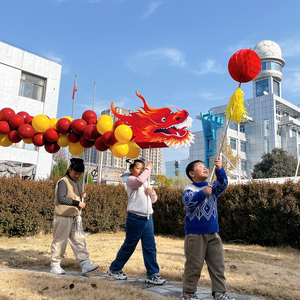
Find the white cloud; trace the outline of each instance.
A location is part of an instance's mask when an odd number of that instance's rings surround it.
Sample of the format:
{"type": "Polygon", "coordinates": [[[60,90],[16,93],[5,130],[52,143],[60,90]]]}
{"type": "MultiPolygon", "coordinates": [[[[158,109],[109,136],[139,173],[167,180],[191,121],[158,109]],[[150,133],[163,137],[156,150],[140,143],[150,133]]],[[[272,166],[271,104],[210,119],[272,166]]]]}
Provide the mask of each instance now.
{"type": "Polygon", "coordinates": [[[162,67],[175,67],[184,68],[186,65],[185,59],[185,55],[177,49],[169,48],[164,48],[150,51],[140,52],[135,55],[127,60],[126,65],[135,72],[143,74],[150,75],[155,68],[162,67]]]}
{"type": "Polygon", "coordinates": [[[282,54],[283,58],[286,57],[299,56],[300,54],[300,39],[293,39],[291,38],[286,40],[278,42],[278,44],[280,47],[282,51],[282,54]]]}
{"type": "Polygon", "coordinates": [[[147,18],[154,13],[154,11],[163,3],[159,2],[151,2],[148,9],[142,16],[142,18],[147,18]]]}
{"type": "Polygon", "coordinates": [[[218,64],[215,60],[211,59],[207,59],[206,61],[201,64],[200,70],[192,70],[191,72],[197,75],[202,75],[210,73],[215,73],[222,74],[226,72],[222,69],[222,68],[220,64],[218,64]]]}
{"type": "Polygon", "coordinates": [[[282,85],[284,86],[284,90],[289,93],[294,94],[299,94],[300,92],[300,70],[296,71],[298,72],[293,72],[288,78],[284,79],[282,85]]]}

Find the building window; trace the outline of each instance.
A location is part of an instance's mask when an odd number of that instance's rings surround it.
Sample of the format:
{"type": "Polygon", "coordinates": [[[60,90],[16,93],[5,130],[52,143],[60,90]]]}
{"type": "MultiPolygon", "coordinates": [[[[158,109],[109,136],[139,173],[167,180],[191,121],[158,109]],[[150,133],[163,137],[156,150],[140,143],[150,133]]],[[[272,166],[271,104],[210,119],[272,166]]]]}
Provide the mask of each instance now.
{"type": "Polygon", "coordinates": [[[278,126],[277,135],[281,136],[281,126],[278,126]]]}
{"type": "Polygon", "coordinates": [[[282,72],[282,67],[279,63],[273,62],[263,62],[262,65],[262,70],[275,70],[281,72],[282,72]]]}
{"type": "Polygon", "coordinates": [[[236,146],[236,139],[230,138],[230,145],[232,150],[236,150],[237,149],[236,146]]]}
{"type": "Polygon", "coordinates": [[[246,171],[247,169],[247,161],[245,160],[241,160],[241,169],[242,171],[246,171]]]}
{"type": "Polygon", "coordinates": [[[266,139],[265,142],[265,148],[267,153],[271,152],[270,151],[270,143],[269,139],[266,139]]]}
{"type": "Polygon", "coordinates": [[[263,92],[265,91],[269,93],[268,79],[267,79],[260,81],[256,82],[256,97],[259,97],[264,95],[263,92]]]}
{"type": "Polygon", "coordinates": [[[208,141],[208,150],[213,150],[213,140],[211,139],[209,140],[208,141]]]}
{"type": "Polygon", "coordinates": [[[246,142],[241,141],[241,152],[246,152],[246,142]]]}
{"type": "Polygon", "coordinates": [[[296,137],[296,130],[294,129],[292,129],[292,137],[296,137]]]}
{"type": "Polygon", "coordinates": [[[280,86],[279,82],[278,82],[275,80],[273,80],[273,93],[278,96],[280,96],[280,86]]]}
{"type": "Polygon", "coordinates": [[[12,147],[24,149],[30,150],[37,151],[37,147],[31,143],[31,144],[24,143],[24,141],[20,141],[19,143],[14,143],[13,142],[12,147]]]}
{"type": "Polygon", "coordinates": [[[240,124],[240,132],[245,133],[245,124],[240,124]]]}
{"type": "Polygon", "coordinates": [[[265,119],[264,122],[264,136],[269,136],[269,119],[265,119]]]}
{"type": "Polygon", "coordinates": [[[19,95],[25,97],[37,100],[43,102],[44,100],[44,96],[46,80],[42,78],[22,72],[21,78],[20,85],[19,95]]]}

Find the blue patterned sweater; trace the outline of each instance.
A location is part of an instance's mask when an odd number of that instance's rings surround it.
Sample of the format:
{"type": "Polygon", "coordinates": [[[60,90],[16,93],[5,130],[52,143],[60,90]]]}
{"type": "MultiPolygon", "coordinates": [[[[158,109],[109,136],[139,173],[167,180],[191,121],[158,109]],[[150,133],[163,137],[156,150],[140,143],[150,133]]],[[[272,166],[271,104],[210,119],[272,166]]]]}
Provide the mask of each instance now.
{"type": "Polygon", "coordinates": [[[212,186],[212,191],[211,195],[207,196],[203,191],[204,187],[208,185],[208,182],[194,183],[190,184],[184,189],[183,196],[183,202],[186,207],[185,230],[185,234],[207,234],[217,232],[219,232],[218,218],[217,203],[217,198],[221,195],[228,185],[228,181],[226,173],[223,167],[218,170],[216,168],[215,172],[217,180],[213,181],[212,186]]]}

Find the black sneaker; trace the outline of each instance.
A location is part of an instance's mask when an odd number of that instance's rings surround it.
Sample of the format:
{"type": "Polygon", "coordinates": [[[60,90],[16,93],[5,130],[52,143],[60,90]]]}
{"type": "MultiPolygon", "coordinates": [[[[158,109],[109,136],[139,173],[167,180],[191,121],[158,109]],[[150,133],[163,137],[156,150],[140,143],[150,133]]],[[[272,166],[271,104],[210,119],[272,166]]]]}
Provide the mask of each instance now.
{"type": "Polygon", "coordinates": [[[229,297],[226,292],[221,293],[217,292],[212,292],[212,295],[213,299],[218,300],[235,300],[235,298],[229,297]]]}
{"type": "Polygon", "coordinates": [[[156,285],[161,285],[165,283],[165,280],[163,279],[158,275],[155,276],[151,278],[148,278],[144,281],[147,283],[153,284],[156,285]]]}

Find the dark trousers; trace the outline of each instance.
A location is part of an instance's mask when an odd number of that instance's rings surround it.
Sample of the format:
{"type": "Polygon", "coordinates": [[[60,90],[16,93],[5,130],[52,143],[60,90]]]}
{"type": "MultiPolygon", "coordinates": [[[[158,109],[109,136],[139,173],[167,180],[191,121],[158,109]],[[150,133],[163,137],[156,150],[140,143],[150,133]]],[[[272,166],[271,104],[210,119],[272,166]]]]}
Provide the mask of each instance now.
{"type": "Polygon", "coordinates": [[[117,254],[116,259],[111,263],[110,269],[113,273],[117,273],[121,271],[133,253],[139,241],[141,239],[144,262],[147,272],[147,278],[150,278],[159,274],[159,267],[156,258],[156,248],[154,236],[154,232],[152,216],[151,214],[148,220],[147,217],[139,216],[132,213],[128,213],[127,217],[126,226],[126,237],[124,242],[117,254]]]}

